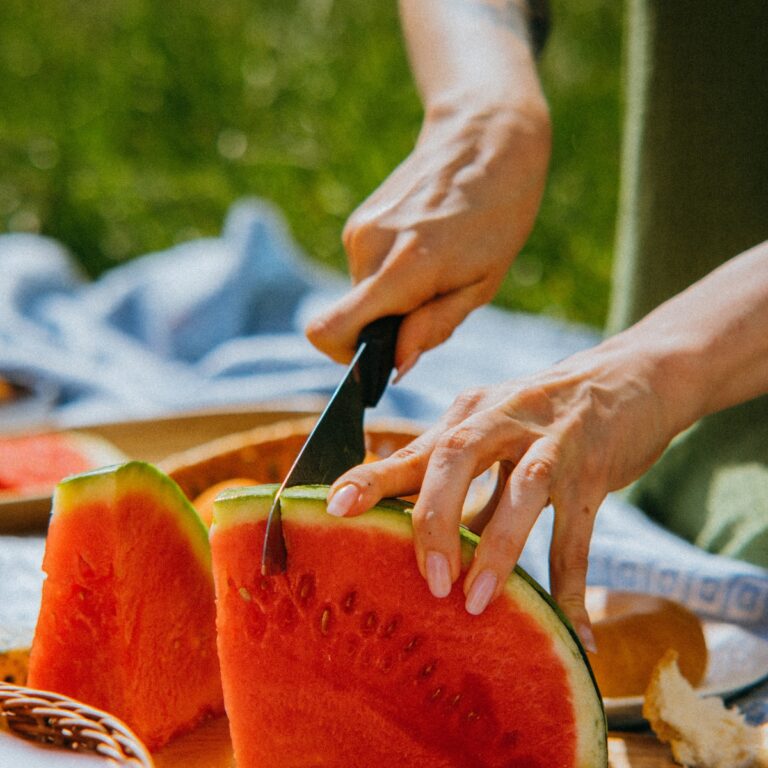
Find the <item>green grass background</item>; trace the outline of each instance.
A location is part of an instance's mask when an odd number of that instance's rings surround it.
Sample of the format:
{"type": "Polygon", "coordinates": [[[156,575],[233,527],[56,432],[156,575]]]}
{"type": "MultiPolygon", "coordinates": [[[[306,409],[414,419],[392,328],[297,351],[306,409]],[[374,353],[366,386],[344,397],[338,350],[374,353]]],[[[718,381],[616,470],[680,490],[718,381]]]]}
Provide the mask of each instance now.
{"type": "MultiPolygon", "coordinates": [[[[411,79],[398,26],[395,0],[3,0],[0,4],[0,231],[39,231],[65,243],[92,277],[135,256],[199,236],[218,233],[228,206],[243,195],[269,198],[285,212],[295,237],[314,259],[345,269],[339,233],[348,214],[410,150],[420,124],[421,107],[411,79]]],[[[554,118],[555,142],[550,180],[537,226],[499,293],[497,304],[601,325],[606,314],[615,223],[620,119],[621,3],[616,0],[553,0],[554,30],[540,68],[554,118]]]]}

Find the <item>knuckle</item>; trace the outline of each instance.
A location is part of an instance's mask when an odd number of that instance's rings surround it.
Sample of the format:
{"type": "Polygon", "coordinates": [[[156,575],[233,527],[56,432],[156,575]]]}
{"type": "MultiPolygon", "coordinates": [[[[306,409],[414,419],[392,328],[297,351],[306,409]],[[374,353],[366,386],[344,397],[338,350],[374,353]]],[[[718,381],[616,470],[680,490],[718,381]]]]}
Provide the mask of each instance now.
{"type": "Polygon", "coordinates": [[[431,506],[425,507],[417,504],[413,509],[412,518],[412,524],[415,532],[419,539],[426,543],[440,539],[444,521],[442,516],[438,510],[431,506]]]}
{"type": "Polygon", "coordinates": [[[342,242],[348,254],[352,257],[356,257],[361,254],[365,254],[376,247],[376,243],[381,241],[381,230],[375,220],[367,219],[355,212],[347,222],[342,233],[342,242]]]}
{"type": "Polygon", "coordinates": [[[551,486],[555,471],[553,459],[547,458],[537,457],[525,464],[522,468],[522,478],[524,481],[538,485],[551,486]]]}
{"type": "Polygon", "coordinates": [[[572,543],[566,550],[556,554],[553,558],[552,564],[553,570],[558,576],[560,582],[581,582],[586,576],[589,560],[589,544],[578,541],[576,543],[572,543]]]}
{"type": "Polygon", "coordinates": [[[472,412],[480,406],[485,397],[485,390],[482,388],[473,388],[465,391],[458,395],[455,399],[452,406],[452,411],[462,414],[467,414],[472,412]]]}
{"type": "Polygon", "coordinates": [[[388,458],[398,461],[403,461],[408,462],[422,458],[421,457],[421,452],[414,446],[409,445],[400,448],[393,452],[388,458]]]}
{"type": "Polygon", "coordinates": [[[436,450],[441,452],[450,454],[463,452],[469,449],[477,442],[478,438],[477,432],[472,428],[465,426],[459,426],[450,430],[439,439],[436,450]]]}
{"type": "Polygon", "coordinates": [[[577,592],[565,592],[557,595],[557,602],[559,606],[566,614],[572,618],[586,613],[584,606],[584,596],[577,592]]]}
{"type": "Polygon", "coordinates": [[[553,407],[551,399],[544,387],[537,385],[530,385],[519,388],[510,402],[510,406],[525,413],[536,413],[546,421],[552,420],[553,414],[553,407]]]}
{"type": "Polygon", "coordinates": [[[342,242],[347,253],[351,253],[354,248],[354,240],[358,231],[359,227],[357,219],[357,214],[353,213],[344,226],[342,232],[342,242]]]}

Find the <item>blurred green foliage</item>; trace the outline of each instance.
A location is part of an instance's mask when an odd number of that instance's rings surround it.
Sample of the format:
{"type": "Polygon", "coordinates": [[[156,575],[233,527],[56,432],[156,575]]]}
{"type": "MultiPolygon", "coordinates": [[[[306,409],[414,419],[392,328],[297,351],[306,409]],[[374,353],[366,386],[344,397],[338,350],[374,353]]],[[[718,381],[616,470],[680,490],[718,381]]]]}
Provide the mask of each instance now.
{"type": "MultiPolygon", "coordinates": [[[[295,237],[313,257],[342,269],[346,266],[339,233],[348,214],[410,150],[420,124],[421,107],[410,76],[398,25],[395,0],[162,0],[3,0],[0,6],[0,231],[40,231],[64,242],[94,277],[118,262],[201,235],[217,234],[229,204],[246,194],[267,197],[285,212],[295,237]]],[[[554,0],[554,31],[541,65],[555,123],[555,146],[549,186],[536,229],[499,294],[502,306],[544,312],[599,325],[606,313],[615,214],[619,141],[619,72],[622,5],[614,0],[554,0]]]]}

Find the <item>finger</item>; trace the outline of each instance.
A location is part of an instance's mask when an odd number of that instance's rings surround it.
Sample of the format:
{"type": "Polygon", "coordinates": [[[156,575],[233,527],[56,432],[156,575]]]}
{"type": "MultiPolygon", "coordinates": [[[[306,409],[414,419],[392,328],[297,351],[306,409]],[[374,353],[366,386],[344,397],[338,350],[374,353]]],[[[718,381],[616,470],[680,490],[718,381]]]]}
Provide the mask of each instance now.
{"type": "Polygon", "coordinates": [[[497,466],[488,471],[488,480],[494,482],[494,488],[481,508],[467,510],[466,504],[462,515],[462,523],[473,532],[480,535],[491,518],[503,496],[507,491],[507,482],[514,467],[513,463],[505,460],[498,462],[497,466]]]}
{"type": "Polygon", "coordinates": [[[486,525],[476,550],[473,562],[465,578],[466,611],[476,615],[482,613],[490,602],[502,592],[507,578],[517,562],[530,532],[539,515],[548,502],[556,459],[553,446],[541,439],[533,445],[518,462],[510,476],[503,494],[491,518],[486,525]]]}
{"type": "Polygon", "coordinates": [[[413,511],[414,543],[418,566],[434,594],[439,597],[444,596],[450,591],[451,585],[459,576],[461,561],[459,526],[464,501],[473,478],[493,464],[500,455],[505,456],[510,438],[510,424],[491,409],[474,414],[444,433],[438,440],[429,458],[419,496],[413,511]]]}
{"type": "Polygon", "coordinates": [[[484,390],[474,390],[462,393],[434,426],[388,457],[376,462],[360,465],[343,474],[331,486],[328,497],[328,512],[336,516],[356,516],[368,510],[382,498],[414,494],[421,485],[429,457],[441,436],[449,429],[458,424],[480,406],[485,396],[484,390]]]}
{"type": "Polygon", "coordinates": [[[364,283],[353,288],[327,310],[312,319],[305,328],[305,335],[314,346],[335,361],[347,365],[354,355],[359,335],[365,325],[374,319],[394,313],[387,308],[389,303],[381,301],[366,303],[366,297],[370,293],[364,283]]]}
{"type": "Polygon", "coordinates": [[[447,340],[466,317],[476,308],[490,300],[492,294],[483,282],[478,282],[428,301],[412,311],[402,322],[399,332],[396,352],[397,382],[414,366],[421,354],[440,345],[447,340]]]}
{"type": "Polygon", "coordinates": [[[595,502],[584,496],[555,503],[555,516],[550,551],[550,584],[553,597],[569,619],[586,648],[591,651],[595,652],[595,643],[590,620],[585,607],[585,596],[589,549],[597,509],[602,498],[595,502]]]}
{"type": "MultiPolygon", "coordinates": [[[[336,361],[346,363],[352,358],[360,332],[369,323],[378,318],[389,315],[407,315],[433,296],[431,281],[425,278],[423,265],[413,253],[412,236],[408,233],[401,233],[381,268],[374,274],[362,280],[325,312],[310,321],[305,330],[307,337],[316,347],[336,361]]],[[[404,362],[402,354],[396,351],[396,367],[404,362]]]]}
{"type": "Polygon", "coordinates": [[[378,211],[371,209],[370,204],[367,200],[360,208],[351,215],[346,224],[342,233],[342,239],[348,258],[350,273],[354,284],[358,283],[365,278],[377,271],[384,259],[394,246],[397,236],[396,230],[380,226],[373,221],[378,211]]]}
{"type": "Polygon", "coordinates": [[[356,516],[368,510],[383,498],[409,495],[417,491],[423,478],[431,448],[428,438],[421,436],[385,459],[357,466],[345,473],[334,482],[329,490],[327,511],[334,516],[356,516]]]}

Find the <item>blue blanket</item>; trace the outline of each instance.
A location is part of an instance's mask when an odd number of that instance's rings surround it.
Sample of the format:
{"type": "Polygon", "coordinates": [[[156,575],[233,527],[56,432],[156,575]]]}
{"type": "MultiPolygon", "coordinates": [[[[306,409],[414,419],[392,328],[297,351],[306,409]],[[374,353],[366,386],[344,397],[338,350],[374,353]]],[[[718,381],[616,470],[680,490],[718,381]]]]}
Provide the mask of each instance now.
{"type": "MultiPolygon", "coordinates": [[[[220,237],[191,241],[114,268],[95,282],[85,280],[64,248],[47,238],[20,234],[0,236],[0,376],[24,380],[35,388],[55,425],[64,426],[146,416],[215,405],[257,403],[303,395],[330,395],[342,369],[322,356],[305,339],[301,330],[308,318],[346,290],[346,281],[307,260],[289,236],[281,216],[262,201],[244,201],[232,207],[220,237]]],[[[768,641],[768,571],[704,552],[661,529],[618,495],[611,495],[599,513],[593,541],[589,583],[670,595],[711,619],[732,622],[768,641]]],[[[485,308],[473,313],[444,346],[427,354],[403,382],[388,389],[376,413],[430,421],[436,418],[462,389],[532,373],[600,339],[593,330],[540,317],[485,308]]],[[[552,510],[547,510],[532,534],[521,562],[540,582],[547,583],[547,552],[552,510]]],[[[740,700],[752,721],[768,721],[768,684],[740,700]]]]}

